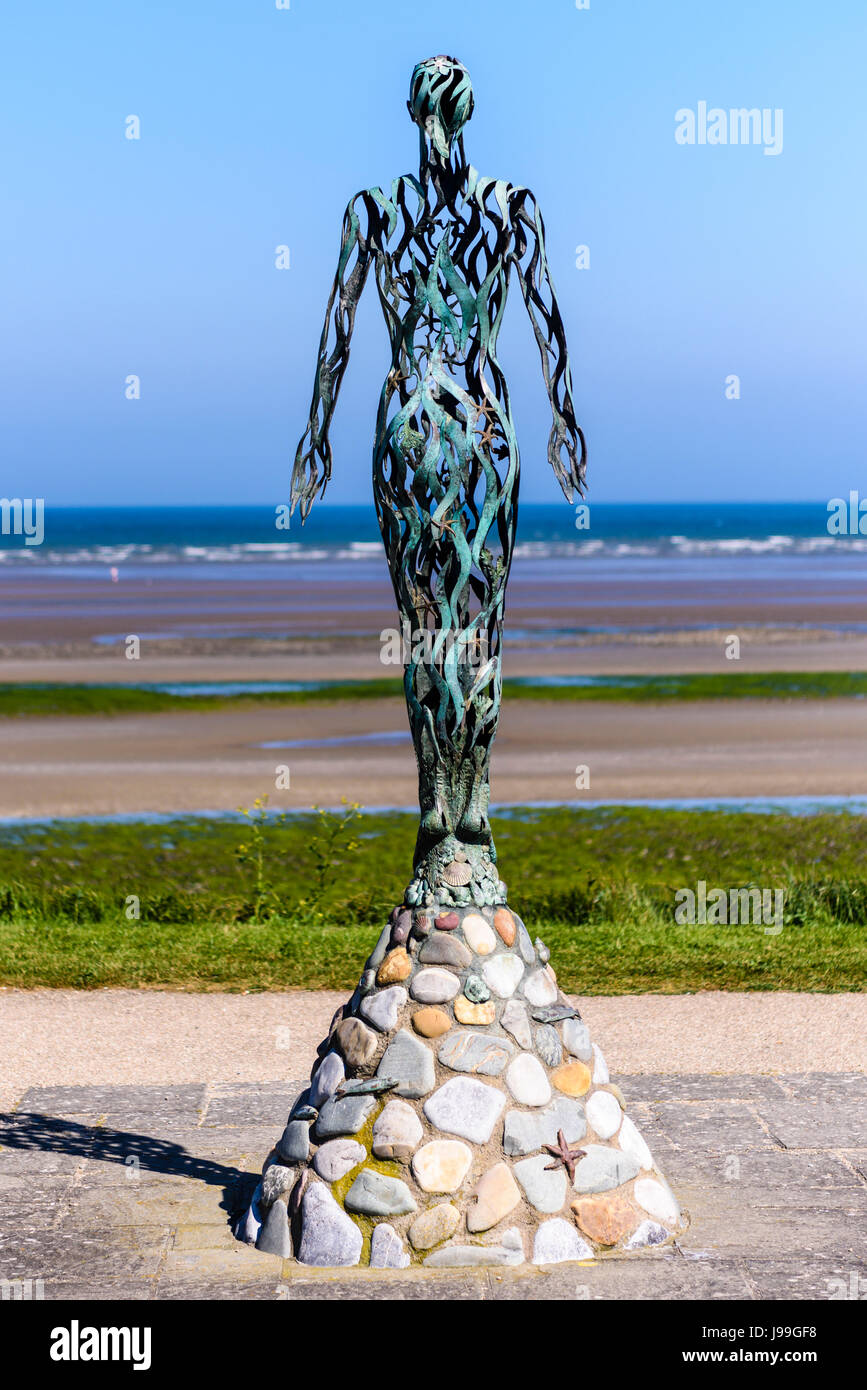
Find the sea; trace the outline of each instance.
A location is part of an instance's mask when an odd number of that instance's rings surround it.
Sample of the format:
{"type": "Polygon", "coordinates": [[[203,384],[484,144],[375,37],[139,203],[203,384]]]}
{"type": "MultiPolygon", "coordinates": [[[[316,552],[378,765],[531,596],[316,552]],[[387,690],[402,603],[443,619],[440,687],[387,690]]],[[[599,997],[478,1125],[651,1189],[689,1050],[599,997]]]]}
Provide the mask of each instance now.
{"type": "MultiPolygon", "coordinates": [[[[287,526],[285,511],[270,505],[186,506],[45,507],[42,543],[32,544],[9,523],[0,530],[0,566],[99,568],[122,565],[135,567],[309,564],[351,565],[381,554],[382,545],[372,505],[340,506],[319,503],[303,527],[297,516],[287,526]]],[[[827,502],[592,503],[580,508],[563,503],[520,504],[516,556],[540,560],[558,558],[666,559],[680,557],[867,556],[867,535],[830,535],[827,502]]]]}

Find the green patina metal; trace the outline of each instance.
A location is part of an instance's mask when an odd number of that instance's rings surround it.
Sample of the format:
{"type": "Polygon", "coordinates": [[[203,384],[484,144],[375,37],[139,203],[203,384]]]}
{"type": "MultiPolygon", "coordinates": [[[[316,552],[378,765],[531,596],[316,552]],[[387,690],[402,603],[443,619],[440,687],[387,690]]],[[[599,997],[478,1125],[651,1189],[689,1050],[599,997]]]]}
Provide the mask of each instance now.
{"type": "Polygon", "coordinates": [[[419,774],[420,823],[408,904],[491,904],[505,900],[488,817],[490,756],[501,700],[501,646],[505,591],[515,544],[518,505],[519,458],[506,381],[497,358],[497,343],[513,271],[532,321],[553,416],[547,455],[568,501],[582,492],[587,448],[575,416],[565,334],[547,262],[543,220],[529,189],[479,174],[465,159],[462,130],[474,107],[469,73],[455,58],[440,56],[418,64],[412,75],[408,108],[419,129],[420,175],[403,175],[389,187],[359,192],[346,209],[339,262],[321,339],[309,422],[296,454],[290,499],[304,520],[331,476],[330,423],[347,362],[357,306],[372,266],[390,339],[391,363],[380,398],[373,453],[373,483],[376,508],[404,634],[409,638],[404,685],[419,774]]]}

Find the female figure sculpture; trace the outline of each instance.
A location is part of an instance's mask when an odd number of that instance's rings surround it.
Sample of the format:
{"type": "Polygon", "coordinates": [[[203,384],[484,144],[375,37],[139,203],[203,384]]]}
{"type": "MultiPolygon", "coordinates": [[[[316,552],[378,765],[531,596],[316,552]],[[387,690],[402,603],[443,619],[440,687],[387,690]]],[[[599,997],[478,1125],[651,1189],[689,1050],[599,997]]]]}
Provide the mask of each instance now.
{"type": "Polygon", "coordinates": [[[412,653],[405,665],[404,686],[418,766],[421,819],[407,904],[491,905],[505,900],[488,819],[490,751],[498,720],[501,691],[501,640],[505,592],[513,552],[518,508],[519,459],[506,382],[497,359],[497,341],[513,271],[532,321],[553,416],[547,455],[568,500],[582,490],[586,456],[584,437],[576,422],[564,330],[547,264],[542,217],[529,189],[480,175],[465,159],[462,130],[474,110],[470,75],[457,59],[440,55],[416,65],[407,108],[419,129],[420,174],[397,177],[388,191],[373,187],[352,198],[344,218],[341,251],[320,345],[309,424],[296,452],[291,497],[304,519],[331,476],[329,428],[349,353],[356,309],[372,265],[390,338],[391,363],[380,398],[373,455],[373,483],[377,512],[404,632],[412,633],[412,653]]]}
{"type": "Polygon", "coordinates": [[[547,269],[542,221],[529,190],[482,177],[465,162],[461,131],[473,108],[470,78],[458,60],[439,57],[415,67],[408,106],[420,130],[421,173],[357,195],[346,210],[340,259],[320,348],[310,421],[296,457],[291,498],[304,517],[330,475],[329,425],[346,362],[358,299],[373,265],[393,350],[381,397],[373,456],[374,495],[401,618],[414,637],[404,688],[418,763],[421,812],[412,883],[382,929],[352,995],[337,1011],[236,1231],[240,1239],[303,1266],[406,1270],[554,1264],[667,1244],[684,1225],[682,1215],[578,1011],[559,988],[547,948],[506,905],[488,822],[488,765],[500,703],[500,638],[517,515],[518,457],[507,388],[495,352],[511,273],[515,272],[534,326],[553,414],[548,456],[568,499],[582,485],[586,448],[575,419],[562,324],[547,269]]]}

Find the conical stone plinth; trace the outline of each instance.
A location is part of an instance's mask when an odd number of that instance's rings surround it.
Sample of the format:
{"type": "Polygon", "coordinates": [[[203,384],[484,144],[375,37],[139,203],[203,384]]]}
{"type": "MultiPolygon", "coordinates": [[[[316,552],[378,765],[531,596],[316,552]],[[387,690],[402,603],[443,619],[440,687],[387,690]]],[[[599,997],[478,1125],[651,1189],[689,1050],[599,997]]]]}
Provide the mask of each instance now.
{"type": "Polygon", "coordinates": [[[508,907],[395,908],[350,1000],[336,1013],[306,1089],[298,1099],[237,1230],[240,1239],[308,1266],[447,1267],[560,1263],[663,1244],[683,1229],[683,1216],[579,1015],[559,991],[546,951],[508,907]]]}

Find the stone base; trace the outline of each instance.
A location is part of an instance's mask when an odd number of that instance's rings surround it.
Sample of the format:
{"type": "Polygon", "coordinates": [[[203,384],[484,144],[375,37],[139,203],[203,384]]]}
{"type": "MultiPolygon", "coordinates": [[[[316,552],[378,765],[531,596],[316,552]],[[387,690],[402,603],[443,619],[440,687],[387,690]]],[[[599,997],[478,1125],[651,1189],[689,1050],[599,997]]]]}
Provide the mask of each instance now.
{"type": "Polygon", "coordinates": [[[386,925],[349,1002],[337,1011],[306,1088],[299,1097],[235,1234],[259,1249],[315,1267],[446,1268],[556,1264],[642,1250],[668,1243],[685,1228],[685,1219],[577,1012],[559,990],[546,948],[507,906],[480,909],[433,905],[423,909],[397,908],[386,925]]]}

